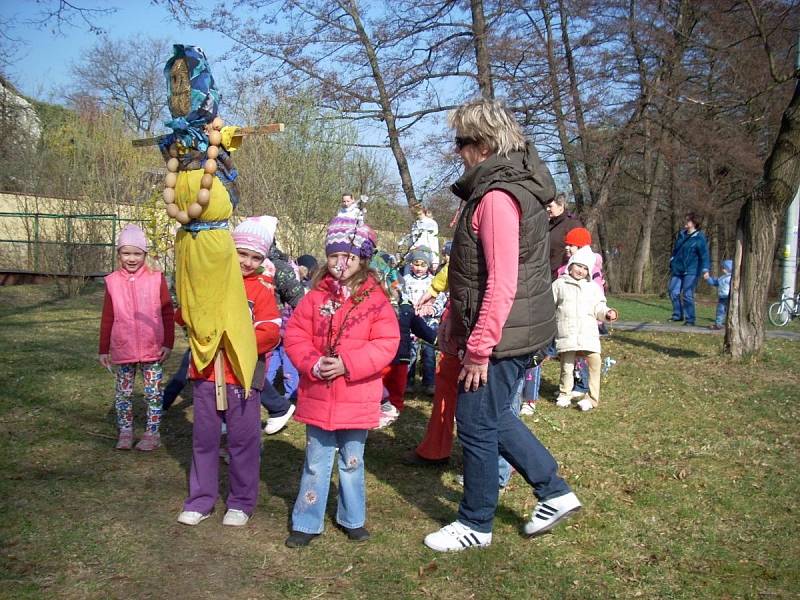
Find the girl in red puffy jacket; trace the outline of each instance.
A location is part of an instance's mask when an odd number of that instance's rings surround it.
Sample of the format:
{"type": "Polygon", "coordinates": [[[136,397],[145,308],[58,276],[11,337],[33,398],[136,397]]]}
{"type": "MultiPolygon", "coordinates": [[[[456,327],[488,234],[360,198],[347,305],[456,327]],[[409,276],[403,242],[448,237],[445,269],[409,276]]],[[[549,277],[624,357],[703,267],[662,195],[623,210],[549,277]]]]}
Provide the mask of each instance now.
{"type": "Polygon", "coordinates": [[[149,452],[160,446],[159,427],[161,418],[163,363],[169,355],[174,343],[174,311],[164,275],[160,272],[151,270],[145,263],[148,247],[146,236],[140,227],[131,224],[122,229],[118,237],[117,252],[119,268],[105,278],[106,290],[100,327],[99,362],[113,373],[112,365],[116,365],[115,407],[119,436],[116,449],[131,450],[134,439],[132,401],[133,387],[137,364],[141,370],[144,381],[144,394],[147,404],[147,422],[144,434],[135,449],[149,452]]]}
{"type": "Polygon", "coordinates": [[[327,268],[321,269],[313,282],[311,290],[299,303],[287,325],[284,341],[285,349],[300,374],[300,382],[295,419],[306,424],[306,455],[299,491],[292,514],[292,532],[285,544],[290,547],[305,546],[323,531],[325,511],[334,459],[338,449],[339,494],[336,521],[352,541],[364,541],[370,537],[365,527],[366,507],[363,455],[368,430],[378,426],[383,386],[380,372],[394,358],[399,342],[398,321],[384,288],[368,266],[377,244],[374,232],[359,220],[337,217],[329,223],[326,241],[327,268]]]}

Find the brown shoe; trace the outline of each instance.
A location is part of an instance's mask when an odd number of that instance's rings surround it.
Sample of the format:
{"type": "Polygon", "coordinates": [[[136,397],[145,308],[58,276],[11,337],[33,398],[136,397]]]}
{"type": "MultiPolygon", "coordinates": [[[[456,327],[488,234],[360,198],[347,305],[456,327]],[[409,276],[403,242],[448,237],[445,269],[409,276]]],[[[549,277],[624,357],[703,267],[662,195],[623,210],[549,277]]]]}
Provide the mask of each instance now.
{"type": "Polygon", "coordinates": [[[139,451],[152,451],[158,449],[160,446],[160,434],[156,433],[146,432],[137,444],[135,449],[139,451]]]}
{"type": "Polygon", "coordinates": [[[119,435],[117,443],[115,447],[118,450],[131,450],[133,446],[133,430],[129,429],[125,430],[124,429],[119,431],[119,435]]]}

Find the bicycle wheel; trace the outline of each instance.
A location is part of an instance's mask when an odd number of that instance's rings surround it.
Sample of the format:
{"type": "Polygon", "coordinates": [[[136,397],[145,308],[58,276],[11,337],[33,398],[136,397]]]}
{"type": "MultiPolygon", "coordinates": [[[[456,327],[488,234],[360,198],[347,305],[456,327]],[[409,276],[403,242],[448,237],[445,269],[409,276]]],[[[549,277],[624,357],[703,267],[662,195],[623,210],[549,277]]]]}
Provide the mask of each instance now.
{"type": "Polygon", "coordinates": [[[781,301],[771,304],[768,311],[768,316],[771,323],[776,326],[782,327],[787,325],[789,321],[791,312],[785,301],[781,301]]]}

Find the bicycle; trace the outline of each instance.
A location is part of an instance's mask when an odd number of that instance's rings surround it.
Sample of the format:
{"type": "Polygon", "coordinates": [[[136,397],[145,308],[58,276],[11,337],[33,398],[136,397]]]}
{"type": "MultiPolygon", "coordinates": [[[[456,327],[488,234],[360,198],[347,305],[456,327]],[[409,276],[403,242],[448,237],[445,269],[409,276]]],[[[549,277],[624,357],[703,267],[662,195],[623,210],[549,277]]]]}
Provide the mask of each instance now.
{"type": "Polygon", "coordinates": [[[768,311],[768,318],[773,325],[780,327],[786,326],[790,320],[800,316],[800,291],[793,297],[786,295],[786,288],[782,293],[780,300],[770,305],[768,311]]]}

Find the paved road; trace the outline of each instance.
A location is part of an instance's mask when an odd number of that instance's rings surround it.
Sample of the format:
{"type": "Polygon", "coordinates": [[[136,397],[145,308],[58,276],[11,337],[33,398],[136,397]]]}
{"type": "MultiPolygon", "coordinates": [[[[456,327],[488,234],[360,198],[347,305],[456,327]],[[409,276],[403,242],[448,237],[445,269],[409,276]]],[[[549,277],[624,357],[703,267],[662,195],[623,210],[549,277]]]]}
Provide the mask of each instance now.
{"type": "MultiPolygon", "coordinates": [[[[643,331],[673,333],[687,333],[721,335],[725,332],[721,330],[712,330],[705,326],[686,326],[679,324],[652,322],[618,321],[613,324],[613,329],[628,331],[643,331]]],[[[800,333],[783,329],[766,329],[766,338],[783,339],[796,341],[800,340],[800,333]]]]}

